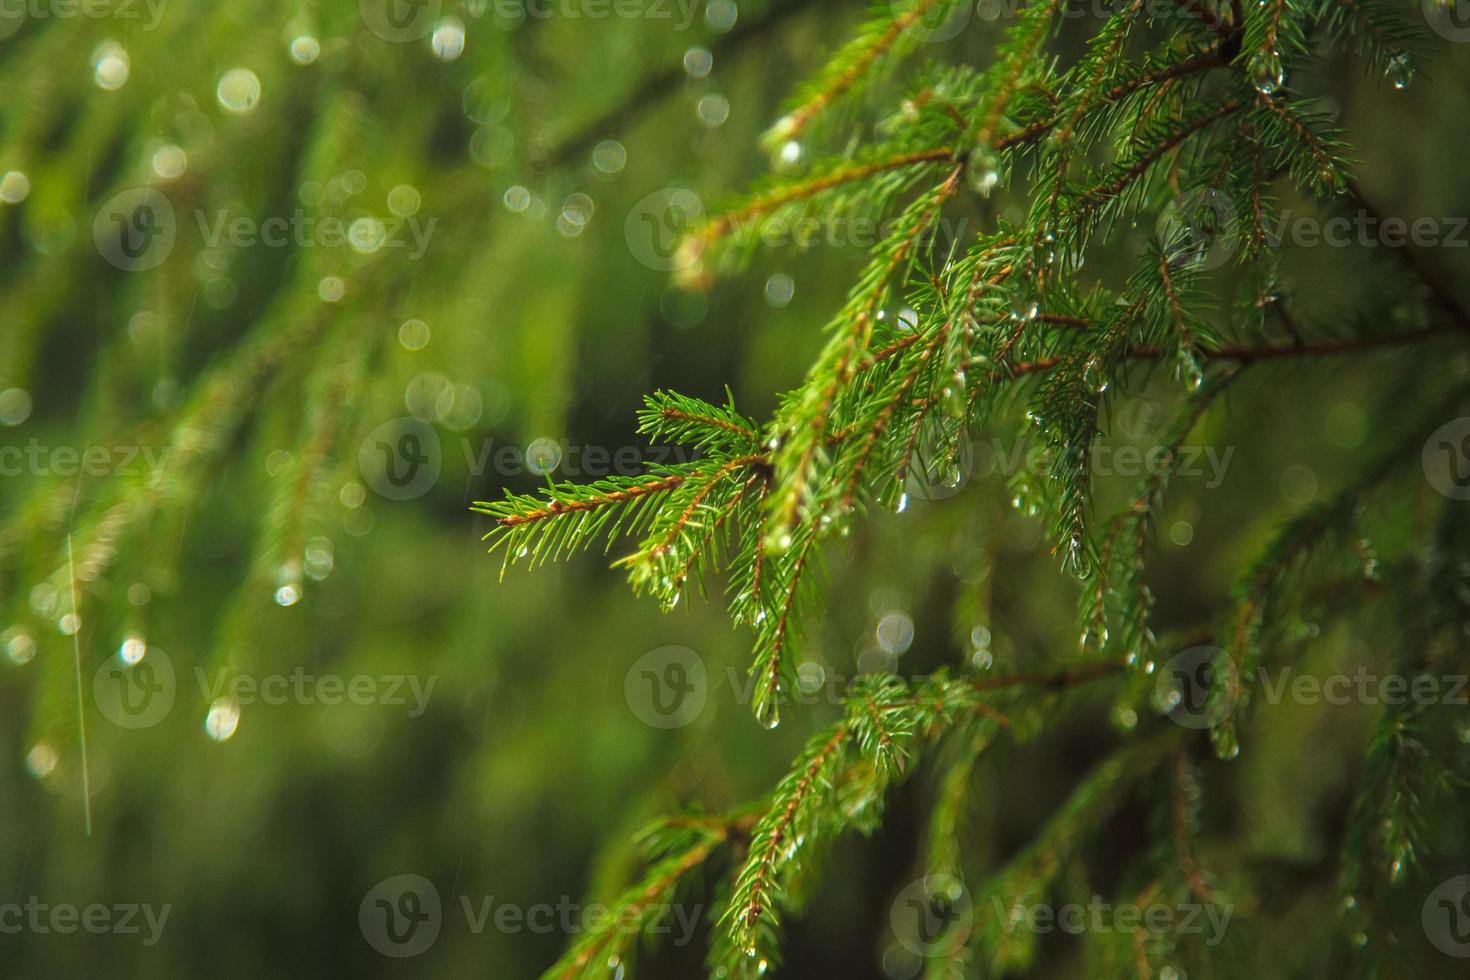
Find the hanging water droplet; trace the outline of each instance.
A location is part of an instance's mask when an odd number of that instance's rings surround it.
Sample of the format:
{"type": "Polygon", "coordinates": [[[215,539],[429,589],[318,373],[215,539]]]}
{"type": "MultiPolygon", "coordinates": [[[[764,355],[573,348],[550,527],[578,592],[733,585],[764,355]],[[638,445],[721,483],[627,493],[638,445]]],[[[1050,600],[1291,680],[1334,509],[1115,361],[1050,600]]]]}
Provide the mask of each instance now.
{"type": "Polygon", "coordinates": [[[1189,392],[1197,391],[1203,383],[1203,370],[1197,358],[1190,348],[1181,348],[1176,361],[1176,375],[1189,392]]]}
{"type": "Polygon", "coordinates": [[[901,492],[894,504],[893,509],[895,513],[902,513],[907,510],[908,502],[908,496],[906,492],[901,492]]]}
{"type": "Polygon", "coordinates": [[[1106,392],[1110,384],[1100,358],[1096,355],[1092,355],[1085,363],[1083,373],[1083,380],[1088,390],[1100,395],[1106,392]]]}
{"type": "Polygon", "coordinates": [[[1284,69],[1278,52],[1273,49],[1268,49],[1257,54],[1250,62],[1249,73],[1252,85],[1261,93],[1269,96],[1278,91],[1285,82],[1284,69]]]}
{"type": "Polygon", "coordinates": [[[1034,320],[1039,312],[1039,305],[1036,299],[1025,289],[1019,287],[1011,292],[1009,300],[1011,314],[1013,318],[1019,321],[1025,321],[1034,320]]]}
{"type": "Polygon", "coordinates": [[[1410,55],[1406,52],[1402,52],[1391,59],[1387,66],[1385,74],[1393,88],[1400,91],[1405,90],[1414,77],[1414,67],[1410,55]]]}
{"type": "Polygon", "coordinates": [[[1211,741],[1216,757],[1224,762],[1235,759],[1239,754],[1240,749],[1236,731],[1234,725],[1227,722],[1211,730],[1211,741]]]}
{"type": "Polygon", "coordinates": [[[301,586],[301,572],[299,564],[293,561],[289,561],[281,566],[277,576],[277,582],[278,586],[274,594],[274,602],[283,607],[289,607],[295,605],[300,599],[302,595],[301,586]]]}
{"type": "Polygon", "coordinates": [[[988,147],[980,147],[972,152],[967,164],[968,180],[972,189],[985,198],[989,198],[1000,181],[995,153],[988,147]]]}
{"type": "Polygon", "coordinates": [[[767,554],[780,554],[785,552],[791,547],[792,539],[790,532],[784,529],[777,529],[768,533],[763,540],[763,548],[767,554]]]}
{"type": "Polygon", "coordinates": [[[756,706],[755,715],[757,721],[765,730],[774,730],[780,725],[779,707],[777,700],[779,686],[771,692],[756,706]]]}

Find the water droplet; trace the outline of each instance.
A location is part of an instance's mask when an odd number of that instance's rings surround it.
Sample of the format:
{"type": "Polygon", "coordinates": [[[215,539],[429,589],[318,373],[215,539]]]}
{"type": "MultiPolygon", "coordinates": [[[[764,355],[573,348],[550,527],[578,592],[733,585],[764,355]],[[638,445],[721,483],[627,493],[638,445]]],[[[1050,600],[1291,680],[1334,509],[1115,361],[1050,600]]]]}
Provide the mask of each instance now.
{"type": "Polygon", "coordinates": [[[802,144],[795,140],[787,140],[781,146],[776,158],[777,169],[782,172],[789,172],[799,167],[803,158],[804,152],[802,144]]]}
{"type": "Polygon", "coordinates": [[[14,664],[18,666],[27,663],[34,657],[36,650],[36,642],[30,633],[22,628],[17,627],[6,631],[0,638],[0,642],[3,642],[6,656],[14,664]]]}
{"type": "Polygon", "coordinates": [[[729,32],[734,26],[738,17],[738,7],[734,0],[709,0],[705,8],[705,18],[707,26],[712,30],[721,33],[729,32]]]}
{"type": "Polygon", "coordinates": [[[31,415],[33,404],[31,396],[25,389],[17,388],[10,388],[0,391],[0,425],[11,427],[20,425],[31,415]]]}
{"type": "Polygon", "coordinates": [[[26,765],[28,770],[35,779],[43,779],[54,771],[59,761],[58,753],[48,742],[42,741],[36,743],[26,757],[26,765]]]}
{"type": "Polygon", "coordinates": [[[1224,761],[1234,760],[1239,754],[1240,750],[1236,731],[1234,725],[1228,722],[1211,730],[1211,741],[1217,758],[1224,761]]]}
{"type": "Polygon", "coordinates": [[[235,114],[245,114],[251,112],[259,102],[262,93],[260,80],[252,70],[241,67],[228,69],[221,77],[216,88],[217,99],[224,109],[235,114]]]}
{"type": "Polygon", "coordinates": [[[141,634],[131,633],[124,640],[120,646],[117,657],[128,666],[132,666],[142,661],[146,655],[147,649],[145,640],[141,634]]]}
{"type": "Polygon", "coordinates": [[[519,213],[526,211],[531,202],[531,195],[528,189],[520,185],[513,185],[504,192],[503,201],[508,210],[519,213]]]}
{"type": "Polygon", "coordinates": [[[1035,320],[1039,312],[1039,304],[1034,296],[1024,287],[1018,287],[1011,292],[1009,299],[1010,311],[1013,318],[1019,321],[1035,320]]]}
{"type": "Polygon", "coordinates": [[[339,276],[325,276],[319,281],[318,288],[319,298],[326,302],[339,302],[345,294],[345,281],[339,276]]]}
{"type": "Polygon", "coordinates": [[[236,732],[240,718],[240,707],[234,699],[227,697],[220,697],[213,702],[207,712],[204,727],[209,738],[217,742],[222,742],[231,738],[236,732]]]}
{"type": "Polygon", "coordinates": [[[187,167],[187,156],[184,150],[177,145],[167,144],[160,147],[153,153],[150,162],[153,170],[161,179],[172,180],[182,176],[187,167]]]}
{"type": "Polygon", "coordinates": [[[795,283],[791,276],[785,273],[778,272],[771,275],[765,284],[764,293],[766,301],[770,306],[777,308],[785,307],[791,300],[794,294],[795,283]]]}
{"type": "Polygon", "coordinates": [[[763,546],[766,553],[772,555],[785,553],[791,547],[792,539],[790,532],[784,529],[775,529],[768,533],[763,540],[763,546]]]}
{"type": "Polygon", "coordinates": [[[985,198],[989,198],[1000,182],[1000,177],[994,152],[988,147],[981,147],[973,150],[967,163],[968,180],[971,188],[985,198]]]}
{"type": "Polygon", "coordinates": [[[594,167],[602,174],[609,177],[621,172],[626,163],[626,151],[622,144],[614,140],[603,140],[594,147],[592,155],[594,167]]]}
{"type": "Polygon", "coordinates": [[[92,58],[94,83],[100,88],[110,91],[121,88],[127,81],[130,73],[130,59],[126,50],[114,40],[104,40],[94,50],[92,58]]]}
{"type": "Polygon", "coordinates": [[[1414,67],[1410,55],[1406,52],[1402,52],[1391,59],[1387,66],[1385,74],[1394,89],[1401,91],[1408,87],[1414,76],[1414,67]]]}
{"type": "Polygon", "coordinates": [[[1093,355],[1086,361],[1083,371],[1083,381],[1087,388],[1094,393],[1099,395],[1105,393],[1109,386],[1109,380],[1098,355],[1093,355]]]}
{"type": "Polygon", "coordinates": [[[420,209],[422,202],[421,193],[411,184],[397,184],[389,191],[386,198],[386,203],[390,212],[396,216],[405,218],[415,215],[420,209]]]}
{"type": "Polygon", "coordinates": [[[779,686],[756,705],[755,716],[757,721],[765,730],[774,730],[780,725],[779,708],[777,701],[779,686]]]}
{"type": "Polygon", "coordinates": [[[885,652],[892,655],[898,655],[907,651],[911,645],[914,637],[914,625],[910,616],[905,611],[895,610],[883,615],[876,626],[875,637],[878,646],[885,652]]]}
{"type": "Polygon", "coordinates": [[[410,351],[418,351],[426,347],[430,340],[431,334],[430,328],[423,320],[412,318],[403,322],[399,329],[398,334],[399,341],[402,347],[410,351]]]}
{"type": "Polygon", "coordinates": [[[0,202],[11,204],[19,203],[27,197],[30,191],[30,180],[24,172],[12,170],[6,172],[0,179],[0,202]]]}
{"type": "Polygon", "coordinates": [[[1176,376],[1190,392],[1197,391],[1203,383],[1203,370],[1197,358],[1190,348],[1180,348],[1176,361],[1176,376]]]}
{"type": "Polygon", "coordinates": [[[683,57],[683,65],[687,75],[692,79],[702,79],[708,76],[713,67],[713,54],[708,48],[701,46],[695,46],[686,50],[683,57]]]}
{"type": "Polygon", "coordinates": [[[1278,91],[1285,82],[1284,69],[1278,52],[1273,49],[1268,49],[1256,54],[1251,60],[1249,66],[1249,74],[1252,85],[1261,93],[1269,96],[1278,91]]]}
{"type": "Polygon", "coordinates": [[[448,17],[439,21],[434,27],[430,40],[431,49],[436,58],[442,61],[449,62],[456,60],[462,55],[465,45],[465,25],[458,18],[448,17]]]}
{"type": "Polygon", "coordinates": [[[718,128],[728,119],[730,111],[730,104],[724,96],[718,93],[711,93],[701,97],[696,104],[696,112],[701,122],[708,128],[718,128]]]}
{"type": "Polygon", "coordinates": [[[905,512],[908,506],[909,499],[906,492],[901,492],[894,504],[893,509],[895,513],[901,513],[905,512]]]}
{"type": "Polygon", "coordinates": [[[318,39],[310,35],[301,35],[292,39],[289,45],[289,53],[292,61],[299,65],[307,65],[313,63],[319,57],[321,48],[318,39]]]}

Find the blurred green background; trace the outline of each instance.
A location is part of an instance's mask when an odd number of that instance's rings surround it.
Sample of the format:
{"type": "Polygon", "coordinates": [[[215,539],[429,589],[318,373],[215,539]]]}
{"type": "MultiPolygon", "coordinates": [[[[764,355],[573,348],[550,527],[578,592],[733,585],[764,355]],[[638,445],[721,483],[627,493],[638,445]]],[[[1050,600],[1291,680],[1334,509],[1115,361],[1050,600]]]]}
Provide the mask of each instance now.
{"type": "MultiPolygon", "coordinates": [[[[663,617],[595,553],[554,568],[499,576],[468,503],[537,486],[536,465],[587,462],[587,447],[648,457],[632,421],[643,393],[662,386],[718,401],[728,383],[743,411],[761,418],[802,374],[861,259],[854,249],[783,247],[704,294],[672,288],[644,199],[669,187],[690,188],[711,208],[771,168],[757,144],[793,85],[851,32],[862,11],[836,3],[644,4],[641,16],[568,16],[588,5],[402,5],[388,21],[373,3],[159,2],[66,16],[59,1],[0,11],[0,442],[0,502],[0,902],[170,906],[162,936],[0,934],[0,972],[7,976],[536,976],[569,941],[563,931],[473,929],[459,900],[526,906],[605,899],[628,870],[630,833],[676,804],[726,808],[765,793],[806,738],[836,715],[829,698],[787,709],[777,731],[759,728],[739,699],[748,646],[713,595],[663,617]],[[378,954],[359,929],[359,905],[379,881],[408,872],[433,881],[446,910],[434,948],[404,963],[378,954]],[[645,724],[624,683],[640,656],[669,644],[693,648],[710,672],[708,700],[691,725],[668,730],[645,724]],[[291,676],[418,684],[427,705],[217,702],[214,678],[291,676]],[[120,665],[146,648],[141,664],[172,666],[171,703],[131,727],[117,723],[120,665]],[[439,473],[403,490],[373,462],[413,433],[439,473]],[[284,246],[252,240],[271,217],[295,223],[284,246]],[[77,697],[87,724],[84,779],[77,697]]],[[[1038,525],[1013,511],[990,441],[1013,449],[1019,427],[977,435],[973,475],[958,493],[874,519],[833,556],[827,611],[801,656],[816,688],[873,668],[1037,670],[1065,661],[1075,647],[1075,587],[1056,574],[1038,525]]],[[[1231,581],[1280,520],[1353,472],[1413,353],[1296,374],[1290,365],[1256,368],[1197,435],[1233,452],[1223,484],[1183,479],[1172,499],[1156,573],[1161,628],[1188,628],[1222,609],[1231,581]]],[[[1253,818],[1231,860],[1271,866],[1332,898],[1312,869],[1328,857],[1371,712],[1360,706],[1319,714],[1285,706],[1271,737],[1230,769],[1220,793],[1253,818]]],[[[1397,214],[1466,214],[1470,189],[1461,178],[1470,58],[1451,44],[1404,94],[1326,63],[1321,70],[1360,141],[1364,180],[1397,214]]],[[[786,976],[876,976],[891,939],[888,901],[915,875],[922,778],[905,787],[877,839],[843,844],[809,918],[793,927],[786,976]]],[[[1118,737],[1109,696],[1089,696],[1043,739],[982,765],[973,828],[978,868],[1012,851],[1118,737]]],[[[1406,287],[1377,258],[1314,251],[1286,266],[1317,297],[1304,320],[1328,324],[1363,296],[1406,287]]],[[[1163,376],[1144,380],[1114,419],[1109,439],[1154,445],[1181,391],[1163,376]]],[[[1325,662],[1355,663],[1398,628],[1369,614],[1354,632],[1326,627],[1306,643],[1325,662]]],[[[1297,936],[1332,924],[1282,908],[1255,918],[1281,968],[1297,936]]],[[[655,955],[647,976],[697,974],[702,939],[655,955]]],[[[978,20],[935,57],[981,59],[996,28],[978,20]]],[[[1112,836],[1121,853],[1146,841],[1125,819],[1112,836]]],[[[994,218],[977,198],[959,207],[977,226],[994,218]]],[[[1135,229],[1116,246],[1126,256],[1151,229],[1135,229]]],[[[1089,275],[1127,268],[1104,254],[1089,275]]]]}

